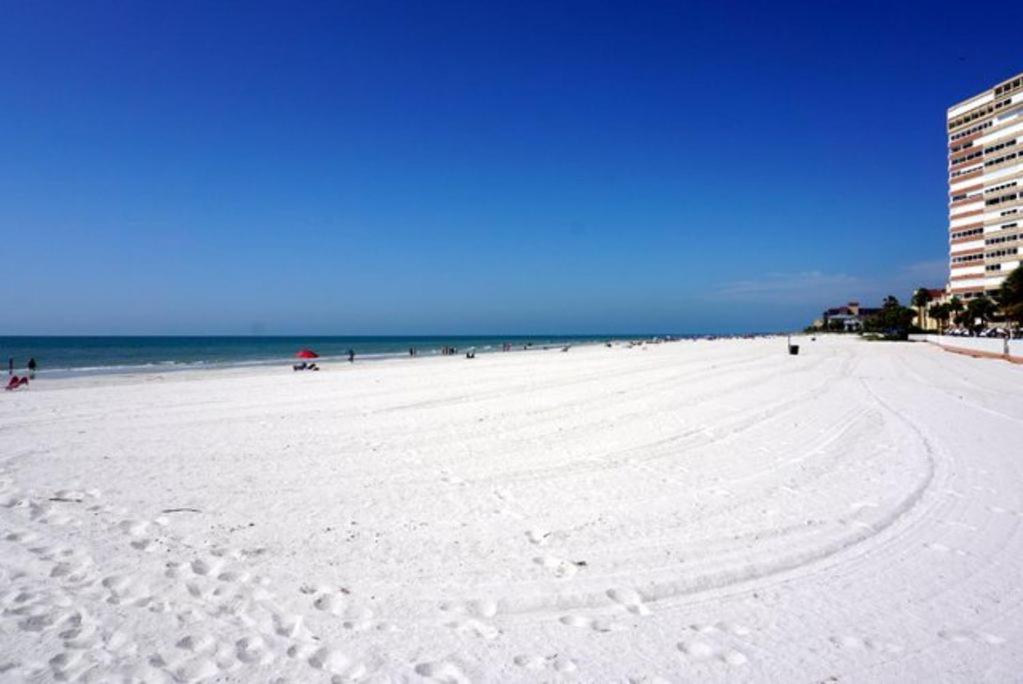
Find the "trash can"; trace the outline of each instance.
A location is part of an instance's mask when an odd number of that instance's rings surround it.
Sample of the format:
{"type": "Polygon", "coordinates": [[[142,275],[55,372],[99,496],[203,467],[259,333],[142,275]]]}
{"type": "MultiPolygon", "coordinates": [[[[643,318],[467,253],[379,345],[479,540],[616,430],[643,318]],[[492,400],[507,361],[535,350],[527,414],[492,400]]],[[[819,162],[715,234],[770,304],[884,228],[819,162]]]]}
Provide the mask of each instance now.
{"type": "Polygon", "coordinates": [[[788,347],[790,356],[791,355],[798,355],[799,353],[799,345],[795,345],[791,344],[788,347]]]}

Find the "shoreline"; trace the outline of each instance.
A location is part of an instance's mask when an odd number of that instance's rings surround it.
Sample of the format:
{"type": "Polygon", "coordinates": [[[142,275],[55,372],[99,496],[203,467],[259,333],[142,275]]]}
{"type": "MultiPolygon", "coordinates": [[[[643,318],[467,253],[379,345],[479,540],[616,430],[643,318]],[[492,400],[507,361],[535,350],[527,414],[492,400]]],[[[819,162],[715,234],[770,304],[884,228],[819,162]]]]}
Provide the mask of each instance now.
{"type": "MultiPolygon", "coordinates": [[[[141,374],[265,367],[302,361],[290,353],[222,360],[176,360],[170,359],[140,363],[104,363],[89,366],[45,367],[36,374],[38,378],[73,378],[109,374],[141,374]]],[[[625,342],[637,340],[650,341],[673,336],[550,336],[494,338],[470,336],[407,338],[410,342],[429,342],[432,346],[409,345],[417,350],[416,357],[445,356],[440,351],[451,343],[462,343],[467,346],[457,347],[462,355],[470,348],[481,354],[511,351],[532,351],[556,347],[625,342]],[[508,350],[501,349],[501,344],[513,339],[508,350]],[[470,344],[482,341],[486,344],[470,344]]],[[[98,336],[91,338],[69,337],[65,339],[87,339],[137,342],[141,340],[212,340],[248,341],[252,338],[241,336],[206,338],[190,336],[116,337],[98,336]]],[[[356,351],[358,361],[375,361],[409,357],[406,347],[387,351],[356,351]]],[[[347,360],[346,352],[338,352],[317,357],[317,363],[334,363],[347,360]]],[[[359,340],[366,344],[380,344],[380,340],[402,339],[370,337],[363,338],[345,338],[355,349],[359,340]]],[[[4,338],[0,337],[0,341],[17,339],[49,341],[66,338],[21,336],[4,338]]],[[[21,350],[21,356],[35,358],[46,366],[48,358],[32,351],[21,350]]],[[[300,339],[323,340],[315,335],[308,338],[294,338],[294,344],[301,346],[300,339]]],[[[21,375],[27,372],[24,368],[15,368],[15,374],[21,375]]],[[[277,338],[259,338],[293,340],[288,335],[277,338]]],[[[25,360],[18,357],[19,363],[25,360]]]]}
{"type": "MultiPolygon", "coordinates": [[[[304,360],[293,357],[275,357],[266,359],[219,362],[167,362],[141,365],[116,365],[63,369],[46,369],[39,371],[31,382],[31,387],[52,387],[67,384],[104,384],[130,380],[141,381],[154,376],[183,377],[206,374],[256,374],[273,370],[292,370],[292,365],[304,360]]],[[[566,345],[570,350],[599,346],[636,346],[700,340],[753,339],[777,336],[767,333],[736,335],[704,335],[587,339],[531,344],[527,348],[517,344],[506,351],[493,345],[473,348],[480,358],[493,355],[529,352],[560,352],[566,345]]],[[[456,354],[443,355],[437,348],[413,356],[398,352],[357,354],[354,365],[404,361],[413,362],[436,358],[465,358],[466,348],[460,348],[456,354]]],[[[328,370],[335,372],[343,368],[352,368],[345,355],[329,355],[306,360],[317,364],[322,372],[328,370]]],[[[27,375],[25,370],[16,368],[14,375],[27,375]]]]}

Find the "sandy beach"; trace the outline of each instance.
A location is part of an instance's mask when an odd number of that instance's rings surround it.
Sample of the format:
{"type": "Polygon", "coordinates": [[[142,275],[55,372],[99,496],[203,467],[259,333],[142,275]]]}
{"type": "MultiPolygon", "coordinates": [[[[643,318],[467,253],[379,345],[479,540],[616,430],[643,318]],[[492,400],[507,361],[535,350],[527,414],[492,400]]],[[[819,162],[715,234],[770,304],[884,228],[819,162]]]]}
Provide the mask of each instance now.
{"type": "Polygon", "coordinates": [[[318,373],[294,373],[288,367],[41,382],[0,402],[0,681],[629,681],[1011,681],[1023,656],[1023,486],[1023,366],[947,353],[928,345],[803,338],[800,356],[787,356],[784,339],[685,341],[637,348],[593,346],[557,351],[330,365],[318,373]]]}

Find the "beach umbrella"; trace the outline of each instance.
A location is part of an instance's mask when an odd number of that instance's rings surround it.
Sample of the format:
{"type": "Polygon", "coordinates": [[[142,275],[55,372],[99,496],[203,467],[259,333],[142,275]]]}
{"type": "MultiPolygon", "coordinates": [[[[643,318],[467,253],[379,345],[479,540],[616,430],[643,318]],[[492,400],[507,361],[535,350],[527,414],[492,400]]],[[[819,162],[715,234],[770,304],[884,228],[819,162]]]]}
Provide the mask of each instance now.
{"type": "Polygon", "coordinates": [[[313,351],[307,348],[303,348],[296,353],[296,358],[307,359],[311,359],[318,358],[319,355],[313,351]]]}

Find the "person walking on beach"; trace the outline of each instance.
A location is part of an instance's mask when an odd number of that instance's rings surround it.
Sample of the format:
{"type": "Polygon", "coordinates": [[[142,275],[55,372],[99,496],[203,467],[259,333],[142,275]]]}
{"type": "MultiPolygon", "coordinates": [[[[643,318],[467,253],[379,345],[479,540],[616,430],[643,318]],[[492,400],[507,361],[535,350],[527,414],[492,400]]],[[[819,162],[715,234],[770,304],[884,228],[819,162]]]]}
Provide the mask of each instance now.
{"type": "Polygon", "coordinates": [[[34,379],[37,367],[36,361],[33,357],[28,360],[27,367],[29,374],[30,378],[34,379]]]}
{"type": "Polygon", "coordinates": [[[9,357],[9,375],[13,375],[14,361],[13,357],[9,357]]]}
{"type": "Polygon", "coordinates": [[[355,353],[353,349],[349,349],[347,353],[349,362],[354,363],[355,353]]]}

